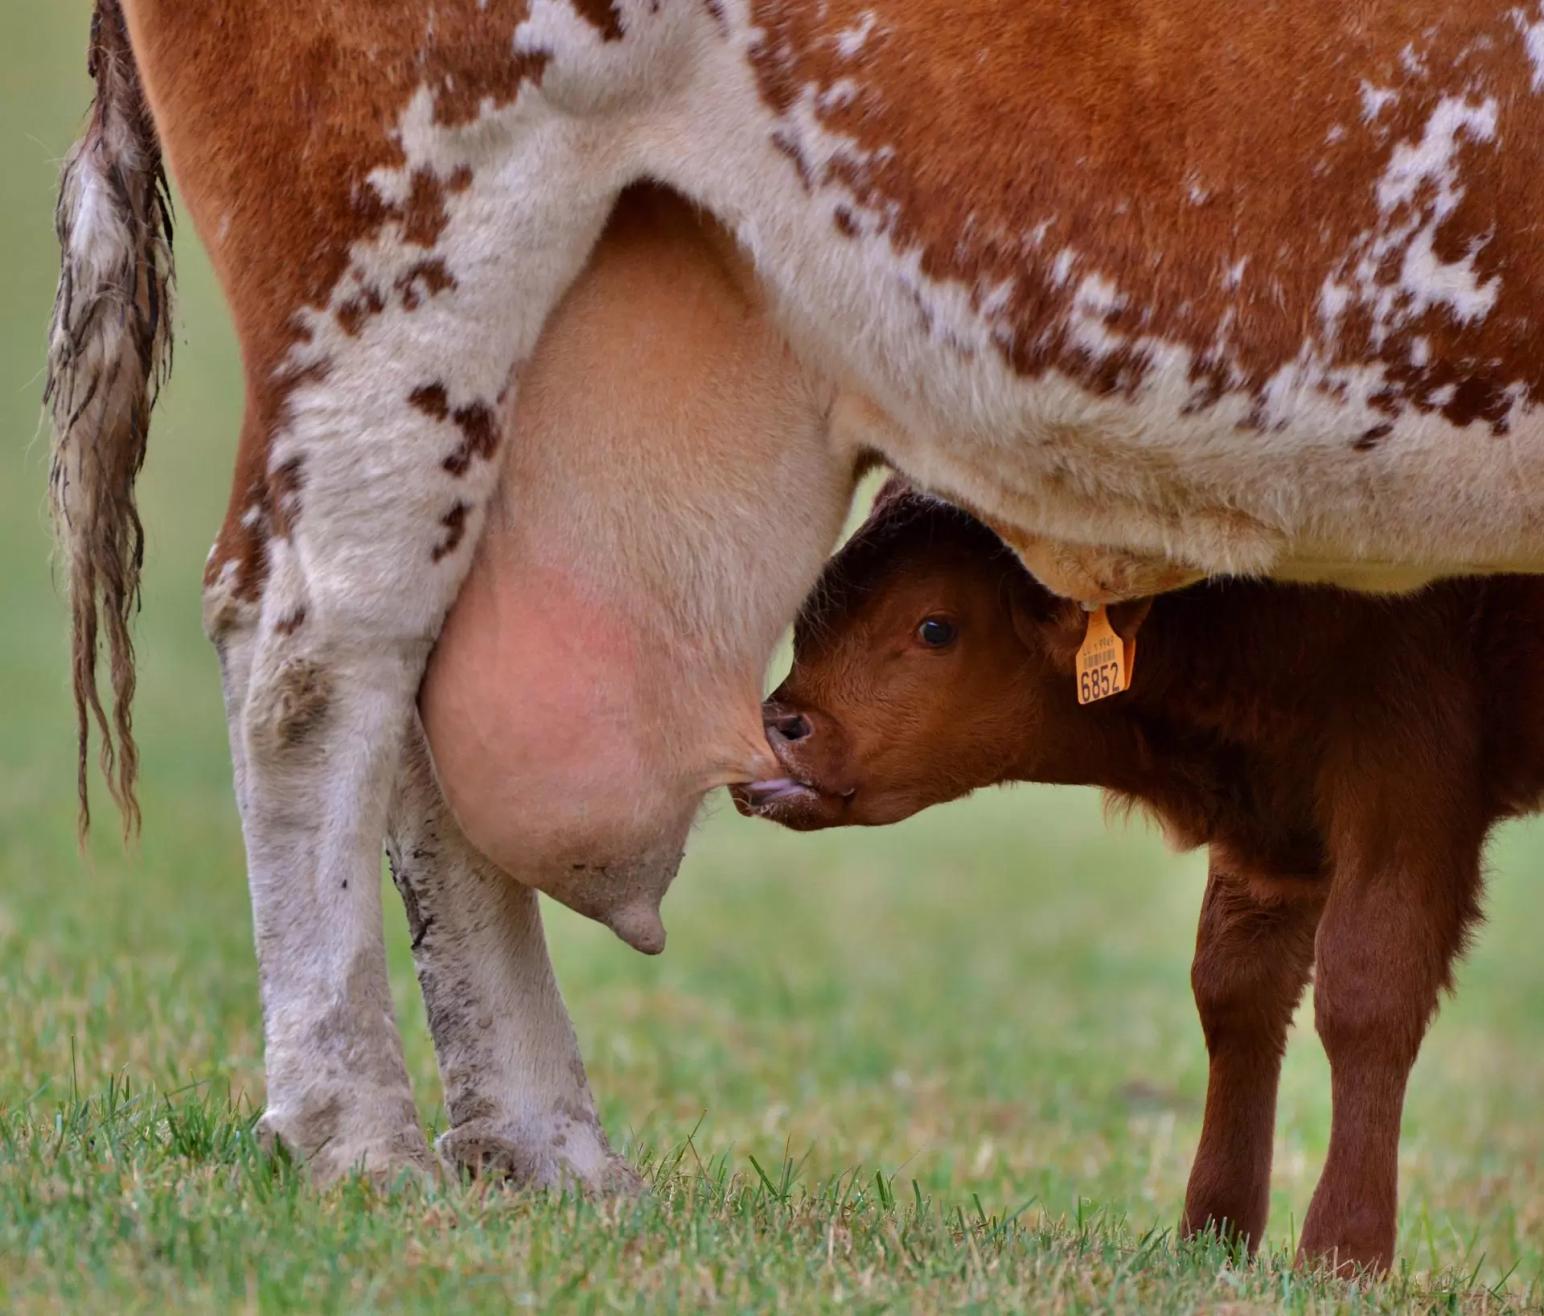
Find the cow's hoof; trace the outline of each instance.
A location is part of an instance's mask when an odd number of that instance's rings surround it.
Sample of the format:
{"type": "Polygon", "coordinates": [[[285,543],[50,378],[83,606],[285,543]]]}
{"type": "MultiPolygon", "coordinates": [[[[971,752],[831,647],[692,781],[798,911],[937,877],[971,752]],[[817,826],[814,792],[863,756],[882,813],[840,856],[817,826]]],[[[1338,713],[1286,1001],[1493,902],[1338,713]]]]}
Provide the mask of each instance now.
{"type": "Polygon", "coordinates": [[[575,1188],[599,1196],[632,1196],[642,1191],[642,1181],[626,1162],[612,1152],[601,1129],[590,1119],[579,1120],[563,1115],[539,1121],[472,1120],[443,1133],[435,1145],[442,1162],[450,1173],[496,1178],[518,1188],[575,1188]]]}
{"type": "Polygon", "coordinates": [[[434,1177],[435,1166],[422,1130],[416,1122],[385,1131],[351,1131],[339,1129],[323,1134],[317,1119],[300,1117],[270,1108],[259,1120],[255,1129],[260,1145],[271,1152],[280,1145],[289,1154],[304,1163],[312,1184],[322,1188],[352,1175],[361,1175],[384,1187],[403,1181],[422,1183],[434,1177]]]}

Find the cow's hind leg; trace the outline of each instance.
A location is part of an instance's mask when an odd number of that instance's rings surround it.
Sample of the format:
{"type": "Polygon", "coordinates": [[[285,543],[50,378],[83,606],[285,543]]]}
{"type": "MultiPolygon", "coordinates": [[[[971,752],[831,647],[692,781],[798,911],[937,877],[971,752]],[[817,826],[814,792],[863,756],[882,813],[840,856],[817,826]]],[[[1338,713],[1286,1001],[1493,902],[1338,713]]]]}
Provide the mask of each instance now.
{"type": "MultiPolygon", "coordinates": [[[[426,431],[393,445],[397,469],[373,488],[366,482],[333,500],[356,498],[369,513],[350,515],[344,507],[308,506],[291,542],[270,544],[269,576],[251,636],[225,643],[225,667],[234,685],[246,670],[246,690],[233,727],[264,1016],[267,1100],[260,1130],[305,1159],[320,1182],[358,1167],[379,1175],[431,1161],[411,1098],[387,985],[380,905],[380,860],[402,733],[434,634],[460,580],[468,545],[447,550],[442,519],[394,492],[433,483],[434,437],[426,431]],[[376,539],[373,549],[358,542],[368,529],[376,539]]],[[[453,495],[471,521],[491,487],[491,472],[463,481],[453,495]]],[[[349,447],[336,432],[327,441],[349,447]]]]}
{"type": "MultiPolygon", "coordinates": [[[[383,948],[372,943],[368,930],[380,927],[379,880],[341,878],[336,892],[321,891],[316,882],[289,881],[253,863],[250,874],[266,1041],[268,1105],[259,1127],[266,1142],[278,1139],[310,1160],[312,1174],[322,1182],[355,1167],[384,1177],[409,1167],[427,1169],[430,1163],[409,1086],[386,981],[383,948]],[[348,976],[339,992],[319,981],[340,954],[348,958],[348,976]],[[322,943],[322,929],[330,927],[351,940],[317,946],[318,953],[296,956],[310,932],[322,943]],[[308,1016],[308,992],[319,997],[315,1022],[308,1016]]],[[[219,656],[238,805],[251,850],[264,812],[252,805],[246,716],[259,643],[260,609],[257,601],[234,593],[231,573],[215,574],[206,585],[204,623],[219,656]]]]}
{"type": "Polygon", "coordinates": [[[407,911],[413,952],[443,1081],[450,1126],[437,1145],[449,1169],[504,1176],[523,1186],[559,1186],[567,1182],[602,1191],[630,1190],[637,1178],[611,1150],[597,1117],[576,1040],[550,965],[536,894],[478,856],[466,842],[440,796],[416,715],[403,754],[388,843],[392,872],[407,911]]]}
{"type": "MultiPolygon", "coordinates": [[[[495,177],[486,196],[475,182],[462,194],[478,204],[450,219],[433,299],[393,303],[337,325],[319,322],[307,350],[316,357],[276,402],[274,380],[253,377],[252,441],[263,455],[261,488],[250,508],[232,507],[238,525],[266,526],[259,584],[237,554],[211,563],[212,588],[257,595],[254,622],[224,642],[263,1002],[268,1090],[262,1130],[307,1160],[322,1182],[358,1166],[382,1175],[430,1159],[410,1098],[387,988],[380,916],[380,858],[402,739],[429,649],[464,576],[495,479],[513,367],[531,348],[548,311],[583,261],[611,199],[551,181],[554,215],[531,214],[539,189],[502,188],[495,177]]],[[[405,286],[424,259],[422,249],[377,244],[368,274],[383,287],[405,286]]]]}
{"type": "Polygon", "coordinates": [[[1203,1127],[1188,1186],[1181,1231],[1187,1236],[1209,1229],[1243,1241],[1251,1252],[1257,1248],[1267,1220],[1276,1102],[1280,1068],[1291,1020],[1311,972],[1314,932],[1324,901],[1324,883],[1312,879],[1273,877],[1214,849],[1198,930],[1191,980],[1209,1054],[1209,1078],[1203,1127]]]}
{"type": "MultiPolygon", "coordinates": [[[[204,627],[218,653],[237,799],[249,850],[249,872],[264,1021],[268,1098],[259,1134],[307,1158],[314,1177],[323,1182],[355,1167],[382,1176],[431,1164],[408,1083],[385,976],[384,952],[379,936],[379,877],[340,876],[327,888],[301,863],[279,864],[260,846],[274,834],[274,817],[265,796],[289,749],[314,741],[306,756],[315,766],[329,761],[314,742],[330,718],[327,684],[318,682],[305,699],[293,685],[277,698],[289,704],[275,716],[273,686],[254,692],[254,668],[264,650],[262,592],[248,587],[235,559],[220,560],[229,543],[217,544],[204,590],[204,627]],[[342,964],[347,976],[334,984],[328,974],[342,964]],[[257,745],[250,744],[249,720],[258,723],[257,745]],[[251,718],[254,693],[263,701],[251,718]],[[272,741],[287,742],[275,755],[272,741]]],[[[303,812],[305,800],[346,810],[347,798],[308,795],[313,785],[296,772],[289,808],[303,812]]],[[[291,623],[278,628],[284,636],[299,628],[291,623]]],[[[326,856],[336,873],[340,855],[326,856]]],[[[256,421],[249,411],[247,442],[256,421]]]]}

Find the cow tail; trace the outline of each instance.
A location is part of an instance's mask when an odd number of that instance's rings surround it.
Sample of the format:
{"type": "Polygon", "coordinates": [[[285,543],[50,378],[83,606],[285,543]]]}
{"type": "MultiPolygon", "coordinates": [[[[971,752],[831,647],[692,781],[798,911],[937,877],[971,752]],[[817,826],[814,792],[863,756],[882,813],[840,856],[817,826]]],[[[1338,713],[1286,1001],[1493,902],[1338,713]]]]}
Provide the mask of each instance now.
{"type": "Polygon", "coordinates": [[[136,681],[131,619],[139,604],[144,535],[133,488],[145,456],[150,411],[171,364],[172,212],[159,141],[148,109],[119,0],[97,0],[92,19],[88,71],[96,87],[88,125],[64,163],[55,215],[62,263],[49,334],[45,403],[53,425],[49,500],[60,556],[66,565],[77,732],[78,827],[82,841],[89,827],[88,766],[91,722],[98,727],[100,768],[120,812],[126,839],[141,825],[135,786],[139,757],[132,730],[131,705],[136,681]],[[110,719],[98,689],[98,654],[105,644],[113,714],[110,719]]]}

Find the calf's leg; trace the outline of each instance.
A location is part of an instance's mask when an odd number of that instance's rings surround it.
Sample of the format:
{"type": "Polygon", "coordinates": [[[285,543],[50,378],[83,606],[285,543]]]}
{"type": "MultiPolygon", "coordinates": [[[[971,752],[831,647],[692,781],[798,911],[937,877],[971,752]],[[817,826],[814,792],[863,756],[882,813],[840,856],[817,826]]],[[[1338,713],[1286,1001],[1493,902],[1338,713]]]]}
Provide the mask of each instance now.
{"type": "Polygon", "coordinates": [[[1181,1228],[1186,1238],[1209,1228],[1244,1241],[1251,1253],[1257,1248],[1267,1220],[1276,1099],[1281,1064],[1291,1020],[1311,972],[1315,928],[1324,902],[1323,883],[1311,878],[1274,878],[1214,846],[1199,924],[1191,982],[1209,1054],[1209,1078],[1202,1133],[1189,1180],[1181,1228]]]}
{"type": "Polygon", "coordinates": [[[1360,1267],[1385,1270],[1393,1260],[1397,1218],[1397,1158],[1403,1101],[1410,1071],[1468,928],[1477,916],[1483,830],[1449,798],[1414,799],[1342,837],[1336,857],[1336,872],[1317,936],[1315,982],[1316,1024],[1330,1063],[1333,1107],[1330,1144],[1324,1169],[1304,1222],[1299,1259],[1347,1271],[1360,1267]]]}
{"type": "Polygon", "coordinates": [[[413,717],[403,755],[387,846],[392,872],[407,912],[413,952],[444,1085],[450,1127],[437,1146],[449,1168],[502,1175],[524,1186],[558,1186],[566,1182],[604,1191],[631,1189],[638,1182],[624,1162],[613,1154],[597,1118],[577,1042],[553,974],[543,934],[537,894],[489,864],[469,847],[443,802],[417,717],[413,717]]]}

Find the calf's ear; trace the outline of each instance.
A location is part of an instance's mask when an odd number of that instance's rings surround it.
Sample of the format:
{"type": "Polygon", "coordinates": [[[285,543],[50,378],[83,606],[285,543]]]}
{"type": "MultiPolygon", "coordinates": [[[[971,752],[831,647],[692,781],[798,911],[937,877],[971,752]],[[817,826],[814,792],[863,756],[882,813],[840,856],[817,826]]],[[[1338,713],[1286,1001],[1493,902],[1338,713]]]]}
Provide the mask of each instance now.
{"type": "Polygon", "coordinates": [[[1034,653],[1058,653],[1064,645],[1065,636],[1081,623],[1082,611],[1074,601],[1057,596],[1047,589],[1018,563],[1014,561],[1005,583],[1010,617],[1014,632],[1024,648],[1034,653]]]}
{"type": "Polygon", "coordinates": [[[1147,597],[1114,604],[1109,607],[1108,614],[1113,628],[1122,639],[1133,639],[1150,612],[1153,602],[1152,597],[1147,597]]]}
{"type": "MultiPolygon", "coordinates": [[[[1027,650],[1048,655],[1056,665],[1070,667],[1087,631],[1089,613],[1080,603],[1052,594],[1021,568],[1008,585],[1009,611],[1015,633],[1027,650]]],[[[1153,598],[1143,598],[1108,605],[1108,615],[1113,629],[1125,640],[1134,639],[1151,610],[1153,598]]]]}

